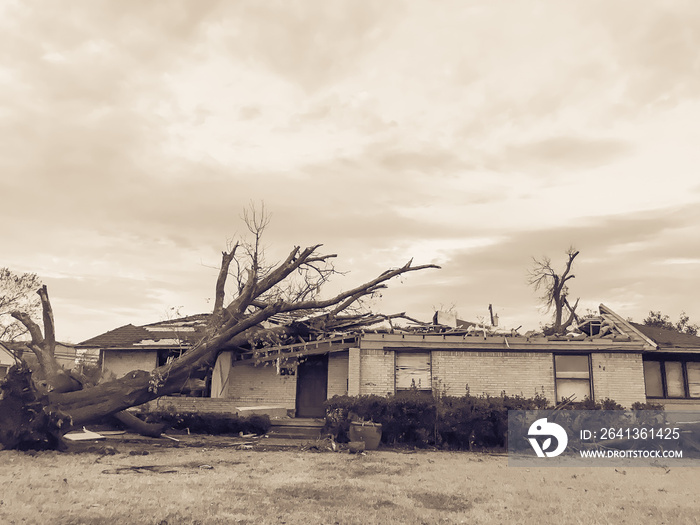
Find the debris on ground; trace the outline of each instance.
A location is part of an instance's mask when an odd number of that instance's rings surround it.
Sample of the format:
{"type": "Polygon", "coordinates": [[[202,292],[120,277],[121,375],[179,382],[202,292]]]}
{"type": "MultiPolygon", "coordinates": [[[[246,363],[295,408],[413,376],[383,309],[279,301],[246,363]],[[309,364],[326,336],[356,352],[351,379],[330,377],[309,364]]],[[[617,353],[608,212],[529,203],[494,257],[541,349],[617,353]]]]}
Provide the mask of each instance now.
{"type": "Polygon", "coordinates": [[[84,426],[82,431],[77,431],[66,433],[63,437],[71,441],[79,441],[96,440],[100,440],[105,439],[105,436],[95,432],[89,431],[84,426]]]}
{"type": "Polygon", "coordinates": [[[301,451],[322,452],[336,452],[340,451],[340,445],[334,441],[333,436],[329,436],[325,438],[320,438],[315,441],[308,442],[301,445],[301,451]]]}

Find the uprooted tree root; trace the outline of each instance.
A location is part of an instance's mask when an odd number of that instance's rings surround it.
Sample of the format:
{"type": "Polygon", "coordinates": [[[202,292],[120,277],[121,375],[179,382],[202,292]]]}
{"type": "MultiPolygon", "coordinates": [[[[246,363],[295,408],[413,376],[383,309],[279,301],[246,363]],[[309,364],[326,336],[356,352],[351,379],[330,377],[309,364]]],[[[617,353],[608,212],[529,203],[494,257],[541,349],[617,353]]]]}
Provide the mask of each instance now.
{"type": "Polygon", "coordinates": [[[11,367],[5,379],[0,385],[0,441],[5,447],[20,450],[50,450],[63,449],[62,438],[63,433],[70,427],[71,421],[70,416],[61,412],[48,410],[45,401],[33,385],[30,369],[24,363],[11,367]]]}

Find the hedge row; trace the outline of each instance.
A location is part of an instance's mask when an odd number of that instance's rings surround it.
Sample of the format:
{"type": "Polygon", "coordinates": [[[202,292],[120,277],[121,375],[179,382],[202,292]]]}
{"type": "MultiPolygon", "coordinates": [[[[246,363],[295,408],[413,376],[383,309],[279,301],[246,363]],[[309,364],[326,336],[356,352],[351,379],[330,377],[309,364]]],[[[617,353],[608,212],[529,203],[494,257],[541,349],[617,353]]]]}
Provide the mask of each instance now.
{"type": "MultiPolygon", "coordinates": [[[[455,449],[496,448],[505,446],[508,420],[508,410],[539,410],[551,408],[546,399],[538,395],[532,398],[503,395],[496,397],[466,395],[462,397],[446,396],[437,397],[416,391],[411,391],[398,395],[386,397],[372,395],[352,397],[348,396],[336,396],[326,402],[327,413],[324,431],[333,434],[339,442],[347,442],[350,423],[354,420],[372,421],[383,425],[382,443],[391,444],[408,444],[421,447],[434,446],[455,449]]],[[[565,409],[596,410],[623,410],[622,406],[609,399],[599,402],[587,401],[568,405],[565,409]]],[[[632,409],[659,408],[658,405],[637,404],[632,409]]]]}

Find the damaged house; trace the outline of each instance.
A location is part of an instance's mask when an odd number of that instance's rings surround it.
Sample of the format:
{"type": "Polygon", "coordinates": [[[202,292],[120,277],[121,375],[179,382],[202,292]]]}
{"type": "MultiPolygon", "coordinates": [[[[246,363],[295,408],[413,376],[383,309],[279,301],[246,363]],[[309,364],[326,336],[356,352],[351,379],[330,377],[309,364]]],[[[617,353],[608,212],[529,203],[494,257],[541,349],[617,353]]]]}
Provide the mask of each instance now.
{"type": "MultiPolygon", "coordinates": [[[[9,368],[15,364],[21,359],[28,363],[31,366],[38,366],[37,360],[34,354],[29,348],[26,341],[16,341],[12,342],[0,342],[0,379],[4,378],[9,368]]],[[[99,353],[97,349],[90,351],[84,349],[79,350],[72,344],[56,342],[55,355],[57,361],[64,369],[69,370],[74,369],[80,365],[93,364],[97,363],[99,353]]]]}
{"type": "MultiPolygon", "coordinates": [[[[498,396],[503,394],[531,397],[538,394],[552,401],[611,398],[625,407],[649,401],[664,404],[667,409],[700,409],[700,338],[630,323],[602,304],[597,315],[588,317],[567,337],[509,331],[454,320],[447,325],[440,318],[429,324],[412,321],[408,328],[397,328],[391,320],[401,316],[350,316],[325,323],[313,318],[273,317],[260,333],[266,337],[252,337],[247,347],[222,351],[208,380],[187,386],[179,396],[162,398],[153,403],[167,403],[182,411],[263,412],[275,416],[291,415],[300,418],[324,417],[324,401],[336,395],[392,395],[411,390],[459,396],[466,394],[498,396]]],[[[135,369],[150,370],[169,361],[191,346],[201,335],[208,316],[200,315],[138,327],[129,324],[81,343],[78,347],[101,350],[103,374],[118,376],[135,369]]]]}

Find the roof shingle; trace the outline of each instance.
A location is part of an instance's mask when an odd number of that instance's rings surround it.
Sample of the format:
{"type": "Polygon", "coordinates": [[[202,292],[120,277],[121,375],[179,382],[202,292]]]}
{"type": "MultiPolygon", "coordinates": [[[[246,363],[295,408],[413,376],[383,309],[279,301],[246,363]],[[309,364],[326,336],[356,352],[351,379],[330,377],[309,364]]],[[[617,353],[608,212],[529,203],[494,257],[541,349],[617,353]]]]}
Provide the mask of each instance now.
{"type": "Polygon", "coordinates": [[[630,322],[631,325],[658,344],[660,349],[671,348],[691,348],[700,349],[700,337],[667,329],[630,322]]]}

